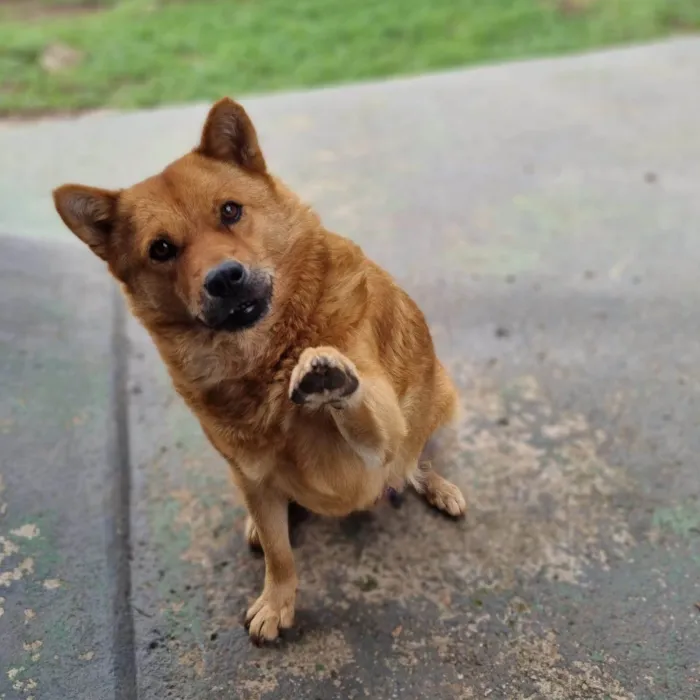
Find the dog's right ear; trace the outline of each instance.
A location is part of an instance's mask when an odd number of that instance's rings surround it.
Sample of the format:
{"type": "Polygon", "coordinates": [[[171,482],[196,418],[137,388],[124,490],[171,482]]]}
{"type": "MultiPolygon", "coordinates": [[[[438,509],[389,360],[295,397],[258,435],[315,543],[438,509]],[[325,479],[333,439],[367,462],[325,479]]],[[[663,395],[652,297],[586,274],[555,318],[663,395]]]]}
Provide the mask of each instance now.
{"type": "Polygon", "coordinates": [[[66,226],[99,257],[106,261],[108,249],[109,239],[115,225],[117,214],[118,192],[79,185],[67,184],[53,190],[53,198],[56,209],[66,226]]]}

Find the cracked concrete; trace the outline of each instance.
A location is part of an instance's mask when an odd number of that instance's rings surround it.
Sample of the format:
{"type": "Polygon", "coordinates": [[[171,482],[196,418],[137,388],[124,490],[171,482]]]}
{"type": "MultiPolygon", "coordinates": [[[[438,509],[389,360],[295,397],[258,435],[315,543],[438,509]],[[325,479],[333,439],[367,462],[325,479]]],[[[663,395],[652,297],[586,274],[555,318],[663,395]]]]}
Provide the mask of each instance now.
{"type": "Polygon", "coordinates": [[[700,489],[697,455],[700,342],[697,337],[697,240],[692,222],[700,220],[700,97],[690,87],[700,71],[700,41],[689,39],[581,57],[499,66],[371,85],[247,100],[273,168],[316,205],[329,227],[353,237],[406,286],[426,311],[440,354],[460,389],[462,409],[456,431],[431,457],[465,490],[470,508],[464,523],[447,522],[410,496],[398,511],[383,504],[371,513],[339,521],[309,517],[294,529],[300,588],[298,623],[282,643],[267,649],[252,648],[240,623],[241,613],[262,584],[263,564],[243,544],[244,512],[223,465],[177,397],[146,335],[122,310],[97,262],[70,240],[50,210],[49,189],[65,179],[116,187],[151,172],[194,143],[206,106],[12,126],[0,133],[0,227],[14,235],[1,238],[0,355],[0,698],[238,698],[242,700],[380,698],[544,700],[689,700],[700,695],[700,489]]]}

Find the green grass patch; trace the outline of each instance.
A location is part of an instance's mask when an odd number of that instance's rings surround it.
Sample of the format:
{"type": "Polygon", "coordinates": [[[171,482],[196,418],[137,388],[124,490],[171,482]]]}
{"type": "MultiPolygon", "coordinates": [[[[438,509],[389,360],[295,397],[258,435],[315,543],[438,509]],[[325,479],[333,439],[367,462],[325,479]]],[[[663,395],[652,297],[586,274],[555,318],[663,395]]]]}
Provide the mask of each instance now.
{"type": "Polygon", "coordinates": [[[36,0],[26,12],[18,8],[23,4],[0,0],[0,113],[30,113],[103,107],[134,108],[282,89],[429,71],[481,62],[560,53],[648,39],[700,28],[699,0],[430,0],[199,0],[117,0],[98,2],[36,0]]]}
{"type": "Polygon", "coordinates": [[[658,508],[653,515],[652,523],[657,529],[666,531],[674,534],[680,537],[689,538],[700,535],[700,506],[696,503],[689,505],[679,505],[675,507],[658,508]]]}

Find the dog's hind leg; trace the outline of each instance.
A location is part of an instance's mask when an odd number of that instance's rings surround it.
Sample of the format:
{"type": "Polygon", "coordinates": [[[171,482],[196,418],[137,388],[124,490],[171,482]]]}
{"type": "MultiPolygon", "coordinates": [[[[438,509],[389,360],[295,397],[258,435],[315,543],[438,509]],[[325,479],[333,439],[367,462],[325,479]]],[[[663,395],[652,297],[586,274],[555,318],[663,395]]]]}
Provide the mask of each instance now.
{"type": "MultiPolygon", "coordinates": [[[[290,502],[288,508],[289,533],[292,547],[296,547],[298,529],[302,522],[308,518],[309,512],[301,506],[293,502],[290,502]]],[[[245,525],[245,535],[246,541],[251,550],[257,553],[262,553],[263,551],[258,531],[252,517],[247,515],[245,525]]]]}
{"type": "Polygon", "coordinates": [[[439,474],[435,469],[435,465],[444,462],[446,456],[458,454],[457,437],[455,426],[457,410],[457,393],[444,369],[440,367],[437,377],[437,405],[439,418],[437,429],[429,439],[421,455],[418,468],[412,475],[409,480],[416,492],[423,496],[430,505],[453,517],[463,516],[466,511],[466,502],[460,488],[439,474]]]}
{"type": "Polygon", "coordinates": [[[250,549],[256,552],[262,552],[262,546],[260,540],[259,534],[252,518],[249,514],[246,519],[245,528],[245,535],[246,541],[250,549]]]}

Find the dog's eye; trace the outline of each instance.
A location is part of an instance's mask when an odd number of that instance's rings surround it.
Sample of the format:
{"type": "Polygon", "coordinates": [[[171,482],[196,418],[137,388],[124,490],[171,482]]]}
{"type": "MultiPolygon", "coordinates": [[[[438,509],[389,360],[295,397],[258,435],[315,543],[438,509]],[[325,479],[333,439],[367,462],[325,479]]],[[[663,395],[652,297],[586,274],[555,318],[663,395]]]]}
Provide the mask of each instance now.
{"type": "Polygon", "coordinates": [[[173,259],[177,254],[178,250],[176,246],[166,239],[162,238],[158,238],[152,243],[149,249],[149,255],[152,260],[159,262],[164,262],[173,259]]]}
{"type": "Polygon", "coordinates": [[[233,225],[239,221],[242,215],[243,207],[239,204],[233,201],[227,201],[220,207],[220,215],[222,223],[227,226],[233,225]]]}

